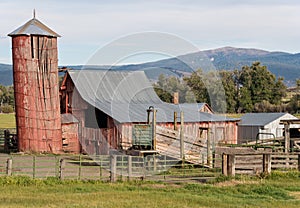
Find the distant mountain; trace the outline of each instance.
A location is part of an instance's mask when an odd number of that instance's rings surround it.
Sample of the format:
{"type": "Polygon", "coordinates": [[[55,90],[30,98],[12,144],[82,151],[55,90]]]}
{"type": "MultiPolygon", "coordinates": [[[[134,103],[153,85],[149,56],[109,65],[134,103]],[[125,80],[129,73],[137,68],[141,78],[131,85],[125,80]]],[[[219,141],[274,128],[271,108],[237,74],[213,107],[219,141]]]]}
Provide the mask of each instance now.
{"type": "MultiPolygon", "coordinates": [[[[270,71],[278,77],[280,76],[285,78],[285,82],[289,85],[295,81],[295,79],[300,78],[300,53],[293,54],[282,52],[272,52],[255,49],[236,48],[230,47],[218,48],[220,49],[202,51],[179,56],[175,58],[171,58],[158,61],[139,64],[135,64],[119,66],[115,66],[110,69],[115,70],[144,70],[147,76],[152,80],[156,80],[161,73],[169,75],[183,76],[181,75],[189,74],[195,70],[200,68],[206,71],[214,68],[218,70],[226,70],[241,69],[244,65],[249,65],[258,60],[262,65],[266,65],[270,71]]],[[[12,84],[12,74],[10,65],[0,64],[0,84],[8,85],[12,84]]],[[[106,69],[110,67],[106,66],[89,66],[89,68],[96,69],[106,69]]],[[[67,66],[68,68],[81,69],[83,66],[67,66]]]]}
{"type": "Polygon", "coordinates": [[[9,86],[7,85],[12,85],[13,80],[12,76],[13,78],[12,70],[12,66],[7,64],[0,64],[0,84],[2,85],[9,86]]]}
{"type": "MultiPolygon", "coordinates": [[[[236,48],[230,47],[225,47],[218,49],[192,53],[173,58],[147,63],[136,65],[121,66],[118,68],[126,70],[131,69],[148,69],[155,68],[166,69],[176,74],[182,74],[194,71],[199,68],[205,71],[214,68],[218,70],[227,70],[240,69],[246,65],[250,65],[254,62],[259,61],[262,65],[266,65],[270,71],[278,77],[280,76],[285,78],[285,82],[288,84],[294,83],[295,79],[300,78],[300,53],[293,54],[282,52],[271,52],[255,49],[236,48]]],[[[151,78],[155,80],[155,77],[151,78]]]]}

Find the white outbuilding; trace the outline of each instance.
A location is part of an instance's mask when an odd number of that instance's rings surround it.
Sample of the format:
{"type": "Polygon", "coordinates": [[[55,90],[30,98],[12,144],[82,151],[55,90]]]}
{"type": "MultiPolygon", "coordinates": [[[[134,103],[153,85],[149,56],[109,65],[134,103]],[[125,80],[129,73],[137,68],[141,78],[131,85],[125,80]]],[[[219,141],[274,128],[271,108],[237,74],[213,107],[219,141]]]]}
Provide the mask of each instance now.
{"type": "MultiPolygon", "coordinates": [[[[283,137],[284,135],[284,125],[279,123],[282,120],[294,120],[298,118],[288,113],[247,113],[241,117],[241,121],[238,124],[238,144],[251,141],[255,141],[256,137],[259,139],[263,139],[283,137]]],[[[300,129],[300,124],[293,124],[289,127],[292,129],[300,129]]]]}

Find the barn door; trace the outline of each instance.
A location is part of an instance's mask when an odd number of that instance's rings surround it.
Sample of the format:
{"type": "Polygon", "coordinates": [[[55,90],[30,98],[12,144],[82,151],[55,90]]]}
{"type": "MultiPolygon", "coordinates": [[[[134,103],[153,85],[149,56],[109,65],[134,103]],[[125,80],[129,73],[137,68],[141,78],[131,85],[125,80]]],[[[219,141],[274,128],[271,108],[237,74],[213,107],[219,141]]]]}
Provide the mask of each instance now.
{"type": "Polygon", "coordinates": [[[225,142],[225,132],[223,127],[217,127],[216,129],[216,133],[215,142],[217,143],[221,142],[225,142]]]}

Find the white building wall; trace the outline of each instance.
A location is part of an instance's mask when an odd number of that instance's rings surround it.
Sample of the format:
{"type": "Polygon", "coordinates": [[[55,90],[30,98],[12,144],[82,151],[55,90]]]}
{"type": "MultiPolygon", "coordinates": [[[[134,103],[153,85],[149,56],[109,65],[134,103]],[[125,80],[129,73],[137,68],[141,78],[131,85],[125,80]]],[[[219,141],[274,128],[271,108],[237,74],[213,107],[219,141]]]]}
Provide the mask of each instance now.
{"type": "MultiPolygon", "coordinates": [[[[249,141],[255,141],[257,133],[261,133],[263,134],[259,134],[259,139],[269,139],[274,138],[283,137],[284,127],[285,126],[280,124],[280,120],[294,119],[298,118],[288,113],[287,114],[262,127],[258,126],[238,126],[238,144],[243,143],[249,141]]],[[[289,128],[300,128],[300,124],[293,124],[289,126],[291,127],[289,128]]]]}

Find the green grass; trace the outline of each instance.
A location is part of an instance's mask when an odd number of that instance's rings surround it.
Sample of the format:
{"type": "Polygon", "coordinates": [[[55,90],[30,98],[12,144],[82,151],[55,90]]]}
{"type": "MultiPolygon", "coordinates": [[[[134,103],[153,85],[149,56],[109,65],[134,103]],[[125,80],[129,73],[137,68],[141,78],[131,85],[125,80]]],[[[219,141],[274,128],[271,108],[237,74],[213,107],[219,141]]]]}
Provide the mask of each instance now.
{"type": "Polygon", "coordinates": [[[165,208],[200,207],[286,207],[300,207],[300,172],[284,173],[275,173],[265,179],[244,177],[228,180],[228,178],[211,184],[169,184],[149,182],[133,182],[105,183],[97,181],[61,181],[55,178],[51,178],[46,180],[35,180],[25,177],[0,177],[0,189],[2,193],[0,196],[0,207],[84,207],[127,208],[161,207],[165,208]]]}
{"type": "Polygon", "coordinates": [[[15,118],[15,114],[0,114],[0,129],[15,128],[16,128],[15,118]]]}

